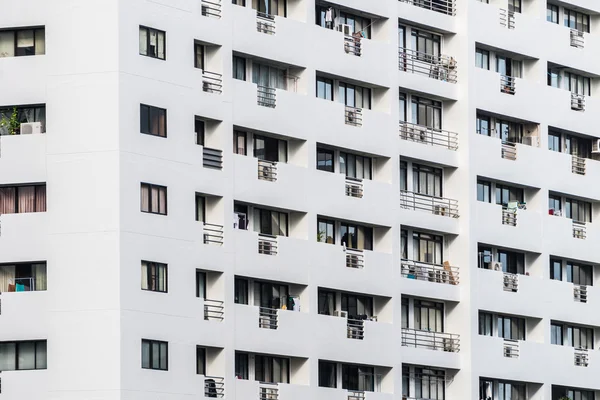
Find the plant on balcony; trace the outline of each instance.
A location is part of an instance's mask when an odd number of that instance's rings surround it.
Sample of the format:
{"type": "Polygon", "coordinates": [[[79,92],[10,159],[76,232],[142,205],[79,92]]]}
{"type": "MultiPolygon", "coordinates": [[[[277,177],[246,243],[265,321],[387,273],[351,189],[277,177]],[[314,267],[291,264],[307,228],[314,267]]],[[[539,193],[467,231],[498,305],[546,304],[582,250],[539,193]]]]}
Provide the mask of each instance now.
{"type": "Polygon", "coordinates": [[[323,231],[318,231],[317,234],[317,241],[319,242],[323,242],[324,240],[323,241],[325,234],[325,232],[323,231]]]}
{"type": "Polygon", "coordinates": [[[19,134],[20,126],[20,122],[19,122],[17,109],[15,106],[9,119],[4,114],[0,120],[0,128],[6,127],[9,135],[14,135],[19,134]]]}
{"type": "Polygon", "coordinates": [[[566,396],[562,396],[564,397],[559,398],[559,400],[572,400],[572,399],[566,396]]]}

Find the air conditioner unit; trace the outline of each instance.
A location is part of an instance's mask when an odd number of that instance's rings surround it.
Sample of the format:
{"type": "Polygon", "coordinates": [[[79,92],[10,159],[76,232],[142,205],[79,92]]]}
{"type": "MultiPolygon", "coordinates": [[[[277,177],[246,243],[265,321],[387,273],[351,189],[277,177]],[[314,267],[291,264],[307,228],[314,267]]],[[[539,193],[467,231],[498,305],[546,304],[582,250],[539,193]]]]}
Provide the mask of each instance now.
{"type": "Polygon", "coordinates": [[[337,26],[337,30],[341,32],[345,35],[350,36],[353,34],[351,25],[346,24],[340,24],[337,26]]]}
{"type": "Polygon", "coordinates": [[[42,132],[42,126],[41,122],[32,122],[30,123],[22,123],[20,126],[20,133],[23,134],[41,134],[42,132]]]}
{"type": "Polygon", "coordinates": [[[600,153],[600,139],[594,139],[592,142],[592,153],[600,153]]]}
{"type": "Polygon", "coordinates": [[[495,270],[496,271],[502,271],[503,266],[501,262],[495,261],[493,263],[492,261],[491,269],[495,270]]]}
{"type": "Polygon", "coordinates": [[[347,318],[348,316],[348,315],[347,311],[335,310],[334,312],[334,316],[338,317],[347,318]]]}

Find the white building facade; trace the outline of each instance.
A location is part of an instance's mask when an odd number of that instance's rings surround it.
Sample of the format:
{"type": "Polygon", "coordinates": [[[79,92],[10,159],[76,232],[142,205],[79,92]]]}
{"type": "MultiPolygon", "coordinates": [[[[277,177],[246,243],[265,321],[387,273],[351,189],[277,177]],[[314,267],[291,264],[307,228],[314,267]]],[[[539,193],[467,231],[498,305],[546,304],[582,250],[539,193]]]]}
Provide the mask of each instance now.
{"type": "Polygon", "coordinates": [[[0,0],[0,400],[183,400],[209,397],[244,400],[390,400],[395,399],[600,400],[600,256],[596,252],[600,238],[600,135],[597,130],[600,112],[600,4],[593,0],[232,0],[0,0]]]}

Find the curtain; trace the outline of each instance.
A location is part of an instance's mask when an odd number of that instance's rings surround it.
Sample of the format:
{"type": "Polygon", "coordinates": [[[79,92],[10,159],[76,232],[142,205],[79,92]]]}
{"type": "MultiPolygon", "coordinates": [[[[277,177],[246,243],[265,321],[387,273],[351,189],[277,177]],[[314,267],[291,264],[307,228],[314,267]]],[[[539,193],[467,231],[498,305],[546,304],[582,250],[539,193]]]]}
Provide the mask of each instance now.
{"type": "MultiPolygon", "coordinates": [[[[159,193],[159,204],[158,209],[159,213],[164,214],[166,214],[166,189],[164,188],[160,188],[158,189],[159,193]]],[[[153,206],[154,209],[157,206],[153,206]]]]}
{"type": "Polygon", "coordinates": [[[152,208],[150,211],[154,213],[155,213],[159,212],[159,188],[155,187],[151,187],[151,204],[152,208]]]}
{"type": "Polygon", "coordinates": [[[148,290],[148,266],[146,262],[142,262],[141,267],[141,288],[145,290],[148,290]]]}
{"type": "MultiPolygon", "coordinates": [[[[0,293],[9,291],[9,286],[14,286],[15,282],[15,265],[9,265],[7,266],[0,266],[0,293]]],[[[14,292],[14,287],[13,289],[14,292]]]]}
{"type": "Polygon", "coordinates": [[[10,371],[16,369],[16,343],[12,342],[13,343],[0,343],[0,371],[10,371]]]}
{"type": "Polygon", "coordinates": [[[17,32],[17,48],[33,48],[34,44],[34,31],[32,30],[23,30],[17,32]]]}
{"type": "Polygon", "coordinates": [[[35,369],[35,342],[19,342],[18,345],[18,368],[21,370],[28,370],[35,369]]]}
{"type": "Polygon", "coordinates": [[[41,55],[45,54],[45,30],[43,29],[37,29],[35,32],[35,49],[36,55],[41,55]]]}
{"type": "Polygon", "coordinates": [[[150,196],[149,192],[150,190],[148,185],[143,184],[141,187],[141,211],[147,212],[151,211],[149,209],[149,200],[150,196]]]}
{"type": "Polygon", "coordinates": [[[46,264],[33,264],[32,267],[35,284],[35,291],[43,291],[47,290],[47,268],[46,264]]]}
{"type": "Polygon", "coordinates": [[[20,213],[35,212],[35,186],[24,186],[22,187],[18,187],[18,212],[20,213]]]}
{"type": "Polygon", "coordinates": [[[14,57],[14,47],[15,41],[14,32],[10,31],[5,32],[0,32],[0,58],[5,57],[14,57]]]}
{"type": "Polygon", "coordinates": [[[35,212],[46,212],[46,186],[44,185],[42,186],[36,186],[35,189],[35,212]]]}
{"type": "Polygon", "coordinates": [[[0,186],[0,214],[9,214],[16,212],[15,202],[16,204],[16,188],[12,187],[7,187],[1,188],[0,186]]]}
{"type": "Polygon", "coordinates": [[[163,59],[165,58],[165,35],[162,31],[157,34],[158,38],[158,48],[157,52],[158,58],[163,59]]]}
{"type": "Polygon", "coordinates": [[[139,33],[139,52],[140,54],[147,55],[147,50],[148,52],[147,45],[147,32],[145,28],[140,28],[139,33]]]}

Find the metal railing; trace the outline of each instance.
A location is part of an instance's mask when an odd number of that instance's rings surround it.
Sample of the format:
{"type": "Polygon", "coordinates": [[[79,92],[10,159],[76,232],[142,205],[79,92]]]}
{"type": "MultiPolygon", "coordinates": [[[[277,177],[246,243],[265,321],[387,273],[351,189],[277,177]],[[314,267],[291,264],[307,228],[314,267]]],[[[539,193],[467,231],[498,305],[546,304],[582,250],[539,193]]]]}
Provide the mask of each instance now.
{"type": "Polygon", "coordinates": [[[214,224],[208,223],[204,223],[203,236],[204,240],[204,244],[212,244],[223,245],[224,239],[224,229],[223,225],[214,224]]]}
{"type": "Polygon", "coordinates": [[[267,329],[278,329],[278,310],[270,308],[263,307],[259,307],[259,327],[267,329]]]}
{"type": "Polygon", "coordinates": [[[276,31],[275,17],[272,15],[260,12],[257,11],[257,31],[260,32],[271,35],[275,35],[276,31]]]}
{"type": "Polygon", "coordinates": [[[517,292],[518,290],[518,274],[516,274],[504,272],[503,275],[503,290],[506,291],[513,292],[517,292]]]}
{"type": "Polygon", "coordinates": [[[582,157],[580,157],[576,155],[572,155],[572,173],[578,174],[581,175],[585,175],[586,169],[586,159],[582,157]]]}
{"type": "Polygon", "coordinates": [[[583,32],[576,29],[570,29],[570,45],[573,47],[580,48],[584,48],[584,34],[583,32]]]}
{"type": "Polygon", "coordinates": [[[437,12],[452,16],[456,16],[456,9],[455,0],[399,0],[401,1],[422,8],[428,9],[437,12]]]}
{"type": "Polygon", "coordinates": [[[279,389],[275,383],[274,384],[263,382],[261,382],[259,388],[259,400],[278,400],[278,393],[279,389]],[[265,385],[272,385],[270,386],[263,386],[265,385]]]}
{"type": "Polygon", "coordinates": [[[504,357],[513,358],[518,358],[519,356],[519,342],[516,340],[508,339],[504,339],[503,347],[503,351],[504,357]]]}
{"type": "Polygon", "coordinates": [[[573,237],[575,238],[582,239],[586,239],[586,223],[573,220],[572,223],[573,237]]]}
{"type": "Polygon", "coordinates": [[[346,268],[355,268],[360,269],[364,267],[364,255],[363,250],[348,248],[345,249],[346,255],[346,268]]]}
{"type": "Polygon", "coordinates": [[[501,157],[505,159],[515,161],[517,158],[517,148],[515,143],[510,142],[506,141],[502,141],[501,144],[501,157]]]}
{"type": "Polygon", "coordinates": [[[348,390],[348,394],[347,399],[350,400],[364,400],[365,398],[365,392],[363,391],[352,390],[348,390]]]}
{"type": "Polygon", "coordinates": [[[213,320],[222,321],[224,318],[224,302],[218,300],[204,299],[204,320],[213,320]]]}
{"type": "Polygon", "coordinates": [[[222,169],[223,159],[222,150],[215,149],[203,147],[203,165],[205,168],[222,169]]]}
{"type": "Polygon", "coordinates": [[[399,129],[400,139],[407,140],[429,145],[444,147],[453,150],[457,150],[458,146],[458,134],[454,132],[429,127],[408,122],[400,121],[399,124],[399,129]]]}
{"type": "Polygon", "coordinates": [[[268,255],[277,255],[278,243],[277,236],[268,235],[264,234],[258,234],[258,253],[268,255]]]}
{"type": "Polygon", "coordinates": [[[349,106],[345,106],[345,123],[352,126],[361,127],[362,125],[362,109],[349,106]]]}
{"type": "Polygon", "coordinates": [[[588,350],[583,348],[574,348],[574,365],[577,366],[588,367],[589,365],[589,357],[588,350]]]}
{"type": "Polygon", "coordinates": [[[202,0],[201,3],[201,12],[203,16],[218,18],[221,18],[221,5],[220,1],[212,1],[202,0]]]}
{"type": "Polygon", "coordinates": [[[574,285],[574,300],[579,302],[586,303],[587,303],[587,286],[583,285],[574,285]]]}
{"type": "Polygon", "coordinates": [[[581,111],[585,111],[585,95],[572,92],[571,93],[571,108],[572,110],[581,111]]]}
{"type": "Polygon", "coordinates": [[[257,104],[261,106],[272,108],[276,108],[276,88],[259,85],[257,85],[257,104]]]}
{"type": "Polygon", "coordinates": [[[411,279],[420,280],[437,283],[441,283],[455,285],[459,284],[459,272],[458,267],[447,265],[436,264],[404,259],[401,259],[401,276],[411,279]]]}
{"type": "Polygon", "coordinates": [[[346,196],[359,198],[363,198],[363,184],[361,179],[352,178],[350,177],[346,177],[345,184],[345,190],[346,196]]]}
{"type": "Polygon", "coordinates": [[[503,225],[516,226],[517,224],[517,210],[503,208],[502,211],[502,223],[503,225]]]}
{"type": "Polygon", "coordinates": [[[216,398],[224,398],[224,377],[209,376],[205,376],[205,397],[216,398]]]}
{"type": "Polygon", "coordinates": [[[360,57],[361,55],[361,37],[356,37],[345,35],[344,36],[344,49],[346,53],[354,55],[360,57]]]}
{"type": "Polygon", "coordinates": [[[258,159],[258,179],[273,182],[277,181],[277,162],[270,161],[258,159]]]}
{"type": "Polygon", "coordinates": [[[347,318],[347,338],[362,340],[364,339],[364,320],[353,319],[347,318]]]}
{"type": "Polygon", "coordinates": [[[428,349],[449,352],[459,352],[460,348],[460,335],[441,332],[437,332],[421,330],[406,328],[402,328],[402,346],[428,349]]]}
{"type": "Polygon", "coordinates": [[[514,11],[512,11],[504,9],[500,9],[499,12],[499,17],[500,25],[509,29],[515,29],[515,15],[514,11]]]}
{"type": "Polygon", "coordinates": [[[459,218],[458,209],[458,201],[456,200],[416,193],[404,190],[401,190],[400,195],[400,207],[406,209],[419,210],[431,212],[436,215],[446,216],[455,218],[459,218]]]}
{"type": "Polygon", "coordinates": [[[217,73],[203,70],[202,76],[203,80],[203,91],[209,93],[214,93],[221,94],[223,86],[222,74],[217,73]]]}
{"type": "Polygon", "coordinates": [[[424,75],[434,79],[455,83],[457,82],[457,63],[454,58],[444,55],[437,55],[421,52],[403,47],[399,47],[399,69],[406,72],[424,75]]]}
{"type": "Polygon", "coordinates": [[[500,75],[500,91],[507,94],[514,95],[516,91],[516,77],[504,75],[500,75]]]}

